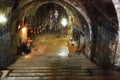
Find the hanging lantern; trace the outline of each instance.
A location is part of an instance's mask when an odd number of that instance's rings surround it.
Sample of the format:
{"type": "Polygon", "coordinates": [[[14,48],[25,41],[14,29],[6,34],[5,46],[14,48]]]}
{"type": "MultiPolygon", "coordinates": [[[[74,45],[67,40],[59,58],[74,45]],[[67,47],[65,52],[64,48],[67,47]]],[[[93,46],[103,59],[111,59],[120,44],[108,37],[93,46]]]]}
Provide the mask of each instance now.
{"type": "Polygon", "coordinates": [[[56,9],[54,15],[56,19],[58,18],[59,14],[57,10],[56,9]]]}
{"type": "Polygon", "coordinates": [[[0,17],[0,24],[5,24],[7,21],[7,19],[5,15],[3,14],[1,14],[0,17]]]}

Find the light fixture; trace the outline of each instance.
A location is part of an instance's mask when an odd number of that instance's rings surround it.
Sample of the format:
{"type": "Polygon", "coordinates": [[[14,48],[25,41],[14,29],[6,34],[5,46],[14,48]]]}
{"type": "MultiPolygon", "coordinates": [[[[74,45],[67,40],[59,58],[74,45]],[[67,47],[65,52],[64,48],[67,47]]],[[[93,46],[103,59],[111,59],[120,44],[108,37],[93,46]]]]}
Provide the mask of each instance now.
{"type": "Polygon", "coordinates": [[[64,18],[61,20],[61,24],[65,27],[66,26],[68,22],[66,18],[64,18]]]}
{"type": "Polygon", "coordinates": [[[56,9],[54,15],[56,19],[58,18],[59,14],[57,10],[56,9]]]}
{"type": "Polygon", "coordinates": [[[7,22],[7,17],[6,19],[5,15],[1,14],[0,17],[0,24],[3,24],[7,22]]]}
{"type": "Polygon", "coordinates": [[[18,28],[19,29],[22,27],[19,25],[18,28]]]}
{"type": "Polygon", "coordinates": [[[25,27],[23,27],[22,30],[24,32],[28,29],[25,27]]]}
{"type": "Polygon", "coordinates": [[[63,57],[67,57],[68,55],[68,53],[64,52],[60,52],[58,55],[58,56],[63,57]]]}
{"type": "Polygon", "coordinates": [[[27,27],[25,26],[24,25],[21,29],[20,35],[21,33],[21,38],[22,42],[25,42],[27,39],[27,27]]]}

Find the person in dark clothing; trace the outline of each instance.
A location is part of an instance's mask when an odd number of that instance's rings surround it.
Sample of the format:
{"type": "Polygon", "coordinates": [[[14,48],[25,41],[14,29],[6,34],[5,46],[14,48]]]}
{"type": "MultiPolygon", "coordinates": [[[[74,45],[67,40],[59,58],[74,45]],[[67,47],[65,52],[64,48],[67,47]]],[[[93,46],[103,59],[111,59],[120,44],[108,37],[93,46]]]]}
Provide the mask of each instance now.
{"type": "Polygon", "coordinates": [[[23,42],[22,46],[21,47],[22,51],[26,54],[29,54],[31,51],[30,47],[27,46],[26,43],[23,42]]]}

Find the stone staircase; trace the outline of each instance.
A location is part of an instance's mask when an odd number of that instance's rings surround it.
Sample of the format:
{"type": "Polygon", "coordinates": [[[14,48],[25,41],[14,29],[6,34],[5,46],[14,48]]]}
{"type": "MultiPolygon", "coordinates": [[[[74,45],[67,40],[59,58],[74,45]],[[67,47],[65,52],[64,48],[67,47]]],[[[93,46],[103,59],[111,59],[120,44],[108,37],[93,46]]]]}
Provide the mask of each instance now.
{"type": "Polygon", "coordinates": [[[44,34],[46,35],[36,36],[36,37],[33,43],[34,46],[36,46],[32,48],[32,52],[30,54],[26,55],[22,55],[15,63],[8,67],[9,72],[6,77],[2,78],[2,80],[120,80],[120,73],[118,72],[114,72],[110,70],[104,70],[100,68],[94,64],[83,55],[81,54],[67,54],[69,53],[67,45],[67,38],[62,36],[59,38],[55,37],[59,34],[44,34]]]}
{"type": "Polygon", "coordinates": [[[13,64],[9,67],[8,68],[10,71],[6,78],[2,79],[5,80],[109,80],[120,80],[120,75],[119,73],[108,70],[103,70],[98,67],[82,55],[76,55],[78,56],[73,55],[70,57],[50,56],[41,56],[37,54],[30,54],[28,55],[24,55],[20,58],[13,64]]]}

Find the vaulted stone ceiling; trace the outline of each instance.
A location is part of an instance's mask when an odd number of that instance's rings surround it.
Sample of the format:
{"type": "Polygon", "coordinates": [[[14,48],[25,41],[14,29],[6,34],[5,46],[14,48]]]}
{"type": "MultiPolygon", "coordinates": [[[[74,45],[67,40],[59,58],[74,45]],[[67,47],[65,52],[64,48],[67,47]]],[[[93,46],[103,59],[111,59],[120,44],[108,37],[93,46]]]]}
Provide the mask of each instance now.
{"type": "MultiPolygon", "coordinates": [[[[106,6],[104,5],[107,4],[108,4],[112,2],[112,0],[98,0],[100,1],[96,0],[88,0],[90,1],[87,0],[63,0],[63,2],[64,4],[64,1],[67,2],[71,2],[77,6],[79,6],[80,7],[81,5],[81,9],[85,11],[84,7],[85,9],[86,7],[87,11],[91,8],[88,8],[94,6],[90,4],[94,4],[99,7],[100,6],[101,7],[102,6],[106,6]],[[106,3],[105,4],[104,4],[102,3],[106,3]]],[[[10,9],[10,7],[14,9],[16,8],[14,7],[22,7],[27,4],[29,5],[31,2],[36,2],[33,0],[0,0],[0,6],[9,7],[10,9]]],[[[62,1],[56,0],[43,0],[45,1],[41,0],[35,0],[40,3],[46,1],[50,2],[49,1],[55,2],[53,1],[60,3],[58,2],[62,2],[62,1]]],[[[33,5],[32,6],[33,9],[31,9],[31,13],[35,12],[36,11],[38,6],[40,6],[40,4],[35,5],[37,4],[33,5]]]]}
{"type": "MultiPolygon", "coordinates": [[[[34,0],[0,0],[0,6],[9,6],[9,7],[13,7],[13,5],[15,2],[19,2],[20,5],[19,6],[22,6],[25,5],[26,3],[28,3],[34,0]]],[[[74,1],[82,2],[82,3],[89,2],[90,1],[94,3],[101,3],[102,2],[102,3],[111,3],[112,2],[112,0],[90,0],[88,1],[88,0],[79,0],[79,1],[78,0],[74,0],[74,1]]],[[[72,1],[72,0],[64,0],[64,1],[72,1]]],[[[54,0],[48,0],[48,1],[54,1],[54,0]]],[[[38,1],[43,1],[43,0],[38,0],[38,1]]],[[[55,0],[55,1],[58,1],[58,0],[55,0]]],[[[36,1],[37,1],[37,0],[36,1]]]]}
{"type": "Polygon", "coordinates": [[[12,7],[15,1],[16,0],[0,0],[0,6],[12,7]]]}

